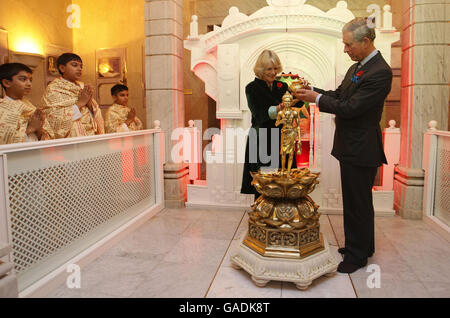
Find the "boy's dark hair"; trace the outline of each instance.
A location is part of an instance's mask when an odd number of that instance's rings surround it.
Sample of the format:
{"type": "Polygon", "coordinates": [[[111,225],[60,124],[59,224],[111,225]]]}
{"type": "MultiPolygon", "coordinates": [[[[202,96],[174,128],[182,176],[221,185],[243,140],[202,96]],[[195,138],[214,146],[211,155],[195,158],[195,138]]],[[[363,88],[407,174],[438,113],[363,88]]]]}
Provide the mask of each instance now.
{"type": "Polygon", "coordinates": [[[81,57],[73,53],[65,53],[58,57],[57,62],[57,67],[58,71],[62,76],[63,74],[60,70],[59,66],[61,65],[65,65],[70,62],[73,61],[77,61],[82,63],[82,61],[81,57]]]}
{"type": "Polygon", "coordinates": [[[2,87],[6,89],[3,85],[3,80],[12,80],[12,77],[18,74],[19,72],[24,71],[30,74],[32,74],[33,73],[31,69],[27,66],[21,63],[5,63],[7,64],[0,65],[0,82],[2,87]]]}
{"type": "Polygon", "coordinates": [[[129,90],[127,86],[121,84],[117,84],[111,88],[111,95],[114,96],[121,92],[122,91],[127,91],[129,90]]]}

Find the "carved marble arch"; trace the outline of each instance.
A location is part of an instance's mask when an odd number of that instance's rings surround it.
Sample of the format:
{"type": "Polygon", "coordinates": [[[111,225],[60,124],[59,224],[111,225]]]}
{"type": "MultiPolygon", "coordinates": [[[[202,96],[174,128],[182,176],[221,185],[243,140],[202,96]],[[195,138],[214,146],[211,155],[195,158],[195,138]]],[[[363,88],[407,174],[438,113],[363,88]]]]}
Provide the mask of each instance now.
{"type": "MultiPolygon", "coordinates": [[[[215,62],[206,59],[204,60],[199,60],[196,64],[192,66],[192,70],[196,75],[198,77],[202,79],[205,78],[209,78],[213,74],[217,74],[217,66],[215,62]]],[[[217,81],[209,80],[204,81],[205,85],[205,92],[208,96],[217,101],[217,81]]]]}
{"type": "Polygon", "coordinates": [[[263,8],[248,16],[242,13],[235,7],[230,8],[229,14],[223,22],[221,27],[215,26],[214,30],[205,34],[197,35],[194,18],[190,29],[194,29],[195,36],[189,36],[184,43],[186,49],[191,50],[191,69],[205,84],[205,93],[217,102],[217,118],[224,119],[241,119],[236,125],[243,128],[248,126],[247,104],[244,88],[254,78],[253,67],[260,52],[264,49],[271,49],[278,53],[286,71],[297,73],[306,78],[315,85],[327,89],[333,89],[342,75],[341,67],[347,68],[348,58],[337,53],[340,48],[338,41],[341,37],[341,30],[345,23],[355,16],[347,8],[346,1],[338,1],[335,8],[325,12],[300,0],[275,0],[268,2],[268,6],[263,8]]]}

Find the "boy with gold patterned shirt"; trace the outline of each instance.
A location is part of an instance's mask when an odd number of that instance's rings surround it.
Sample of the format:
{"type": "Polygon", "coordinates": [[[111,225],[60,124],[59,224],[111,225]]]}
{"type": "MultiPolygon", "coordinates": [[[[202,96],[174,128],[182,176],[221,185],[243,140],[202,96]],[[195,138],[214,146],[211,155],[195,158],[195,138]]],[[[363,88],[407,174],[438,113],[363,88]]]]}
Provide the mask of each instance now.
{"type": "Polygon", "coordinates": [[[110,133],[131,131],[142,130],[143,128],[142,122],[140,120],[136,115],[136,109],[128,107],[129,96],[128,87],[124,85],[118,84],[111,88],[111,94],[115,103],[111,106],[110,106],[106,113],[105,118],[105,125],[106,133],[110,133]]]}
{"type": "Polygon", "coordinates": [[[0,66],[0,82],[6,93],[5,97],[0,100],[0,144],[9,144],[33,141],[37,141],[42,138],[45,139],[51,139],[53,135],[50,126],[46,120],[44,114],[23,97],[31,92],[32,84],[32,70],[24,64],[18,63],[7,63],[0,66]]]}
{"type": "Polygon", "coordinates": [[[86,136],[90,136],[104,133],[104,123],[100,108],[93,97],[94,90],[92,86],[88,84],[85,85],[79,81],[82,75],[83,64],[81,59],[78,55],[71,53],[63,53],[57,60],[57,67],[61,77],[54,80],[48,85],[40,106],[48,117],[49,122],[54,132],[54,139],[73,137],[86,136]]]}

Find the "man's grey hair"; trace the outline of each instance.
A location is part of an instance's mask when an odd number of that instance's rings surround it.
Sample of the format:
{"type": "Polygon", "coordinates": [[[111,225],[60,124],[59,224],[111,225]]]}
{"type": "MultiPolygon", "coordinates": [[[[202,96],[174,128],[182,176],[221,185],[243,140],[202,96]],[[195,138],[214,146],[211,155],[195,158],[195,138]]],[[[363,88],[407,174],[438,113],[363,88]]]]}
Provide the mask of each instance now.
{"type": "Polygon", "coordinates": [[[373,26],[374,21],[370,21],[371,18],[355,18],[344,26],[342,30],[344,32],[352,32],[353,34],[353,39],[358,42],[362,42],[365,37],[366,37],[373,42],[374,41],[376,37],[375,28],[371,27],[372,24],[373,26]]]}

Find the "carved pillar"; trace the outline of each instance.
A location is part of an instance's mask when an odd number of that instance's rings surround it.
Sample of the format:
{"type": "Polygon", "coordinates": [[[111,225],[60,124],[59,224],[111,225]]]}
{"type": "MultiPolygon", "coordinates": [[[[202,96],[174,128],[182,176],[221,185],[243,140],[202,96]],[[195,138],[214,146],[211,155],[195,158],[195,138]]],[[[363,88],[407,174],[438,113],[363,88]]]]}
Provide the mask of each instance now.
{"type": "Polygon", "coordinates": [[[401,121],[401,153],[399,165],[397,166],[394,184],[395,196],[395,209],[404,218],[421,219],[422,215],[424,176],[422,168],[423,137],[429,120],[440,120],[439,129],[446,131],[447,127],[449,92],[448,88],[450,57],[448,36],[445,31],[450,17],[450,13],[448,1],[442,0],[431,1],[415,0],[404,0],[403,5],[402,72],[401,121]]]}
{"type": "Polygon", "coordinates": [[[240,109],[240,99],[239,101],[240,91],[239,87],[240,83],[239,78],[240,73],[239,56],[239,44],[232,43],[234,44],[222,44],[218,45],[218,77],[217,75],[218,87],[217,114],[217,118],[222,119],[242,119],[242,112],[240,109]]]}
{"type": "Polygon", "coordinates": [[[164,167],[166,207],[179,207],[184,206],[186,194],[187,172],[187,165],[182,163],[173,163],[171,155],[172,147],[181,140],[172,141],[171,136],[173,131],[184,126],[184,91],[183,76],[184,72],[183,61],[183,0],[146,0],[145,14],[146,20],[146,80],[147,112],[147,121],[149,128],[153,120],[161,120],[161,127],[166,133],[166,154],[167,162],[164,167]]]}

